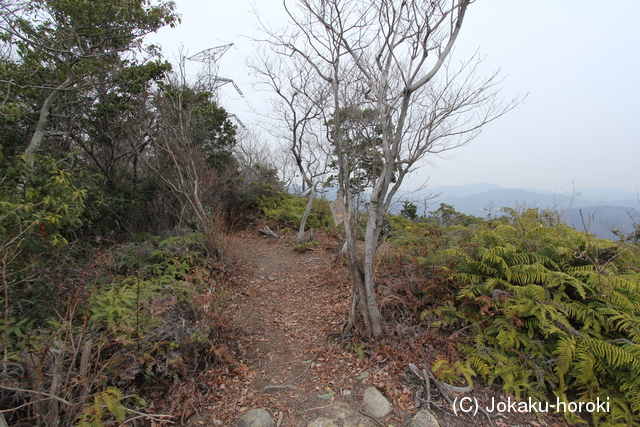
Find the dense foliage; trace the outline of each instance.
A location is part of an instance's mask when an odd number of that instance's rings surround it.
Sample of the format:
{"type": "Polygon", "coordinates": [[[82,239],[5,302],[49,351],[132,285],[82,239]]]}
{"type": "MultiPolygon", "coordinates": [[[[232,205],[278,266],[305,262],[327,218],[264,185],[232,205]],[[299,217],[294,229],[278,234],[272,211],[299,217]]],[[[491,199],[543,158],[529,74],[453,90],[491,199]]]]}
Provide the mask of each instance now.
{"type": "MultiPolygon", "coordinates": [[[[277,222],[280,226],[298,228],[305,209],[306,202],[305,198],[296,196],[283,192],[275,192],[270,194],[266,194],[262,196],[256,201],[265,219],[277,222]]],[[[315,199],[312,209],[307,220],[307,226],[312,229],[322,229],[327,231],[333,226],[333,218],[329,206],[329,202],[325,199],[315,199]]]]}
{"type": "Polygon", "coordinates": [[[154,416],[162,409],[172,413],[179,404],[183,415],[194,409],[185,400],[195,379],[185,374],[219,363],[224,321],[219,308],[225,297],[227,231],[250,216],[259,196],[279,187],[273,168],[258,163],[246,164],[234,156],[237,140],[236,129],[227,111],[215,102],[215,95],[202,85],[175,75],[170,64],[162,59],[157,48],[143,44],[144,35],[179,21],[173,2],[136,0],[93,1],[65,0],[41,0],[29,2],[3,2],[0,6],[0,307],[0,425],[5,419],[12,425],[108,425],[143,418],[157,423],[170,416],[154,416]],[[145,395],[146,387],[165,390],[171,405],[145,395]],[[182,384],[174,390],[169,385],[182,384]]]}
{"type": "Polygon", "coordinates": [[[424,324],[437,329],[456,345],[463,360],[438,360],[433,370],[450,382],[480,377],[490,384],[498,383],[503,391],[521,399],[531,398],[535,401],[546,401],[583,402],[610,401],[610,413],[566,413],[567,418],[576,423],[581,416],[599,425],[640,425],[640,401],[636,392],[640,387],[640,272],[639,268],[640,248],[634,245],[600,239],[553,221],[553,216],[533,210],[518,212],[508,209],[504,217],[488,221],[477,219],[470,225],[454,224],[444,228],[433,228],[443,219],[440,214],[419,223],[398,219],[394,221],[398,242],[411,250],[425,284],[422,292],[437,299],[420,315],[424,324]]]}

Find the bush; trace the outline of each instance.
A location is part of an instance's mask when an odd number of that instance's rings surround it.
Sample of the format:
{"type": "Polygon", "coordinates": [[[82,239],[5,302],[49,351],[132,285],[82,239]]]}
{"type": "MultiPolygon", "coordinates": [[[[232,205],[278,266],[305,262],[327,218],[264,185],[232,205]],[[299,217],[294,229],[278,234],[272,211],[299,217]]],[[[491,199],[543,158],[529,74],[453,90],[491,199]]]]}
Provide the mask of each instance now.
{"type": "MultiPolygon", "coordinates": [[[[10,422],[26,421],[43,425],[75,425],[80,420],[87,425],[102,416],[122,422],[123,417],[130,416],[129,408],[134,405],[139,414],[155,411],[139,395],[145,384],[166,389],[167,397],[177,399],[183,387],[171,388],[192,372],[204,372],[222,361],[225,354],[219,350],[224,321],[221,312],[226,296],[224,289],[226,277],[224,271],[205,258],[202,235],[193,234],[183,237],[154,237],[142,243],[119,245],[106,252],[96,252],[79,270],[77,257],[69,257],[68,262],[48,272],[47,279],[58,288],[44,304],[51,309],[43,309],[38,318],[15,321],[21,318],[30,318],[21,312],[9,317],[8,334],[4,319],[0,321],[6,358],[0,376],[9,371],[14,372],[8,377],[2,377],[3,383],[28,392],[3,392],[0,396],[0,409],[4,410],[10,422]],[[69,404],[45,404],[48,399],[30,399],[31,393],[48,393],[69,404]]],[[[22,303],[13,296],[13,300],[3,302],[15,311],[22,303]]],[[[30,285],[40,278],[27,278],[25,282],[30,285]]]]}
{"type": "Polygon", "coordinates": [[[40,252],[50,248],[61,248],[68,242],[63,233],[67,230],[80,227],[87,192],[73,185],[71,173],[52,159],[47,157],[36,157],[34,169],[30,167],[23,156],[16,158],[9,164],[3,164],[0,151],[0,163],[5,167],[0,180],[0,239],[7,241],[20,235],[20,249],[40,252]]]}
{"type": "MultiPolygon", "coordinates": [[[[264,218],[276,222],[286,227],[299,228],[303,214],[305,210],[307,202],[306,198],[285,193],[278,193],[265,198],[261,201],[260,205],[264,218]]],[[[307,228],[311,228],[329,230],[333,225],[333,218],[330,209],[330,203],[326,199],[318,198],[314,200],[312,209],[307,219],[307,228]]]]}
{"type": "Polygon", "coordinates": [[[519,399],[530,397],[535,400],[546,400],[551,393],[562,401],[594,402],[598,399],[611,402],[611,413],[564,414],[570,421],[578,422],[577,416],[591,417],[596,426],[602,422],[640,425],[640,375],[640,281],[638,248],[601,239],[574,230],[565,225],[548,226],[534,209],[520,214],[511,210],[509,223],[487,223],[473,230],[467,229],[457,246],[441,249],[431,256],[431,264],[452,266],[453,270],[444,286],[457,288],[457,299],[422,315],[432,320],[431,325],[449,333],[457,341],[459,350],[466,355],[468,365],[489,383],[498,381],[504,390],[519,399]]]}

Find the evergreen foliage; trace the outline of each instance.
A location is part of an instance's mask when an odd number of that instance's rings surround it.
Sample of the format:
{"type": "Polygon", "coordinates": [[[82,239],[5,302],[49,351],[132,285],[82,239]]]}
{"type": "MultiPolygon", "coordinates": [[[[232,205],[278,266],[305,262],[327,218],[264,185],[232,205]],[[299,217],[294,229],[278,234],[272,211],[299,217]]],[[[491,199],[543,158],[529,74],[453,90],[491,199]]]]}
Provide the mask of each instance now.
{"type": "MultiPolygon", "coordinates": [[[[610,398],[611,413],[577,414],[599,424],[640,425],[640,400],[637,393],[640,388],[640,281],[637,247],[596,238],[563,225],[548,225],[535,209],[521,213],[508,209],[508,219],[472,225],[468,228],[450,227],[446,232],[459,234],[454,245],[434,250],[429,257],[432,263],[452,269],[441,286],[456,288],[457,297],[422,315],[431,320],[431,326],[449,332],[472,369],[490,384],[498,381],[504,391],[521,399],[529,397],[541,401],[555,395],[562,401],[593,402],[610,398]]],[[[578,421],[574,414],[565,414],[569,420],[578,421]]]]}
{"type": "Polygon", "coordinates": [[[67,242],[63,232],[79,227],[81,223],[81,216],[85,207],[84,203],[88,193],[74,184],[72,174],[63,164],[49,157],[39,157],[36,168],[30,168],[23,156],[4,162],[0,150],[0,163],[3,167],[0,173],[0,239],[6,241],[21,234],[20,249],[42,250],[48,247],[63,247],[67,242]]]}
{"type": "Polygon", "coordinates": [[[418,220],[417,210],[417,206],[413,203],[406,200],[403,204],[403,208],[400,213],[401,215],[402,216],[406,218],[414,221],[418,220]]]}
{"type": "MultiPolygon", "coordinates": [[[[279,192],[265,195],[257,202],[265,218],[269,220],[275,221],[287,227],[298,228],[305,209],[306,203],[305,198],[293,195],[283,192],[279,192]]],[[[307,227],[311,229],[330,229],[333,225],[333,220],[328,201],[322,198],[316,198],[307,220],[307,227]]]]}

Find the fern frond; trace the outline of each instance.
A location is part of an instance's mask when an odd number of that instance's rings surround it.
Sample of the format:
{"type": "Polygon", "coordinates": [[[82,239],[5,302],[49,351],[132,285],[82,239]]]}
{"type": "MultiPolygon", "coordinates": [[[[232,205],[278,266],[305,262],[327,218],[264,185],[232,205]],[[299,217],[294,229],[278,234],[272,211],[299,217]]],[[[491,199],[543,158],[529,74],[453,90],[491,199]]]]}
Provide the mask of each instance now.
{"type": "Polygon", "coordinates": [[[640,305],[636,302],[632,301],[626,296],[615,290],[611,290],[606,297],[606,301],[611,305],[617,306],[627,311],[640,311],[640,305]]]}
{"type": "Polygon", "coordinates": [[[511,280],[515,283],[523,286],[529,284],[539,284],[547,282],[550,278],[549,270],[541,264],[535,263],[536,264],[518,265],[512,267],[513,276],[511,280]]]}
{"type": "Polygon", "coordinates": [[[517,230],[513,226],[506,224],[502,224],[497,227],[496,227],[494,231],[503,241],[511,241],[515,239],[517,230]]]}
{"type": "Polygon", "coordinates": [[[564,393],[567,387],[566,382],[566,377],[570,370],[576,354],[577,343],[575,337],[568,336],[560,339],[554,352],[558,359],[554,366],[555,371],[560,383],[560,392],[564,393]]]}
{"type": "Polygon", "coordinates": [[[581,343],[583,347],[581,350],[589,353],[595,357],[606,362],[609,366],[617,368],[624,368],[631,367],[636,372],[640,372],[640,359],[637,358],[623,347],[619,347],[609,342],[605,342],[598,340],[587,338],[581,343]]]}

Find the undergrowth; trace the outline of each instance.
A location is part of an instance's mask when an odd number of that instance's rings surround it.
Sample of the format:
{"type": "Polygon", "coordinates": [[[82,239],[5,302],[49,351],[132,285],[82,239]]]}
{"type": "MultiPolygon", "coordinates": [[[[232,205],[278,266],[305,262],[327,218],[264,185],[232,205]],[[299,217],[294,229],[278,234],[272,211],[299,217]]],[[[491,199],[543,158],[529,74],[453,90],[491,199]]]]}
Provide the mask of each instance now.
{"type": "Polygon", "coordinates": [[[0,319],[3,341],[4,358],[1,371],[0,406],[11,425],[109,425],[142,418],[155,424],[191,414],[199,405],[194,383],[199,378],[193,372],[209,372],[220,364],[233,362],[226,342],[229,334],[222,310],[230,277],[225,266],[206,258],[202,234],[192,234],[184,237],[154,237],[143,242],[120,245],[103,252],[96,252],[81,263],[73,247],[68,247],[67,252],[49,256],[55,257],[54,267],[44,270],[35,263],[31,273],[13,277],[5,276],[5,318],[0,319]],[[44,287],[48,285],[48,298],[40,302],[40,310],[33,310],[33,294],[29,287],[44,287]]]}
{"type": "MultiPolygon", "coordinates": [[[[395,221],[398,249],[384,260],[390,266],[396,262],[403,267],[404,288],[396,284],[395,291],[405,294],[397,303],[392,296],[385,297],[387,316],[399,316],[436,332],[458,352],[434,361],[433,370],[440,379],[454,384],[473,383],[474,378],[480,378],[488,384],[496,384],[517,399],[531,398],[535,401],[592,402],[610,401],[610,412],[564,413],[571,423],[588,421],[596,425],[640,425],[640,304],[639,249],[637,245],[600,239],[558,223],[551,223],[535,209],[521,213],[508,209],[505,217],[488,221],[477,221],[467,226],[459,224],[435,229],[427,222],[395,221]],[[398,224],[410,230],[404,234],[398,224]]],[[[385,277],[389,284],[394,278],[385,277]]]]}
{"type": "MultiPolygon", "coordinates": [[[[259,206],[263,213],[263,217],[267,220],[276,222],[286,227],[299,228],[302,216],[304,212],[307,202],[306,198],[282,192],[263,197],[259,202],[259,206]]],[[[328,232],[333,226],[333,218],[330,210],[329,203],[326,199],[316,198],[311,211],[307,219],[306,227],[310,229],[321,229],[328,232]]]]}

